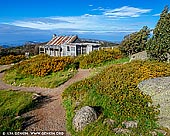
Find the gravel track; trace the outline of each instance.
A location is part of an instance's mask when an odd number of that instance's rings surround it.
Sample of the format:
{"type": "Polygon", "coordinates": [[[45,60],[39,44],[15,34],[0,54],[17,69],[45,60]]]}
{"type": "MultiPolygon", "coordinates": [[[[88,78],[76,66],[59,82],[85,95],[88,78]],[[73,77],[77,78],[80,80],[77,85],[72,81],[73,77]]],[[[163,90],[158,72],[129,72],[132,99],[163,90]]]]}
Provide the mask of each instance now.
{"type": "Polygon", "coordinates": [[[65,110],[62,105],[62,100],[61,95],[64,90],[65,89],[73,83],[81,80],[88,77],[90,74],[90,70],[85,70],[79,69],[77,74],[73,77],[63,84],[56,88],[50,89],[46,88],[32,87],[19,87],[6,84],[2,81],[2,77],[4,76],[4,70],[9,68],[11,66],[5,65],[7,66],[0,66],[0,90],[7,89],[13,90],[17,90],[31,92],[40,93],[40,95],[44,96],[47,98],[43,100],[39,107],[37,107],[33,110],[22,115],[23,117],[27,119],[28,120],[24,123],[24,127],[23,130],[26,131],[66,131],[66,123],[65,110]]]}

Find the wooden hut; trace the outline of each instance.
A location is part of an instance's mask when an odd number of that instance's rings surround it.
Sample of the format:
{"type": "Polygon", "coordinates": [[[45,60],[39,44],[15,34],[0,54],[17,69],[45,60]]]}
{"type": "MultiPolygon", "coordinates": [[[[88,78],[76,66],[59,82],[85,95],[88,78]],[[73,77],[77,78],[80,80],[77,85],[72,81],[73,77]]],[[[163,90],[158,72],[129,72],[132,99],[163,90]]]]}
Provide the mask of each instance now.
{"type": "Polygon", "coordinates": [[[84,42],[79,39],[78,36],[75,35],[71,36],[58,36],[54,34],[52,38],[46,45],[42,46],[39,47],[39,52],[40,54],[44,53],[49,55],[52,56],[77,56],[83,54],[87,54],[92,51],[97,50],[99,50],[100,44],[98,43],[94,43],[84,42]]]}

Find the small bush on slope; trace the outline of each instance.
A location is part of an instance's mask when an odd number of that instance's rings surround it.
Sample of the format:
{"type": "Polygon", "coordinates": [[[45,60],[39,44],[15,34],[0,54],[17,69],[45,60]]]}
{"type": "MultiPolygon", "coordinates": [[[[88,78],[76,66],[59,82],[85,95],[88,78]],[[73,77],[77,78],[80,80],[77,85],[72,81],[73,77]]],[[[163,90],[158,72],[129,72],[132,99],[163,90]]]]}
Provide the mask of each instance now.
{"type": "Polygon", "coordinates": [[[26,76],[32,75],[33,76],[39,76],[41,77],[50,74],[50,73],[60,71],[67,67],[73,63],[73,58],[67,57],[52,57],[42,54],[44,55],[39,55],[28,60],[22,62],[14,66],[12,69],[16,69],[18,72],[18,73],[23,75],[26,76]]]}
{"type": "Polygon", "coordinates": [[[5,56],[0,58],[0,65],[5,65],[18,62],[25,59],[27,58],[23,55],[18,55],[16,56],[12,55],[8,55],[10,56],[5,56]]]}
{"type": "Polygon", "coordinates": [[[110,118],[117,121],[116,127],[123,127],[120,122],[127,120],[135,120],[139,121],[138,128],[133,130],[134,135],[149,135],[149,131],[157,127],[156,123],[155,123],[157,115],[160,113],[157,108],[153,106],[149,106],[148,103],[152,103],[151,97],[147,95],[140,91],[137,87],[138,83],[145,79],[163,76],[170,76],[170,64],[163,63],[150,61],[142,62],[144,61],[134,61],[134,62],[121,65],[111,66],[107,68],[101,73],[90,79],[87,79],[80,82],[74,84],[65,90],[62,96],[64,100],[64,104],[66,109],[67,114],[67,129],[74,135],[91,135],[95,136],[100,135],[116,135],[110,130],[113,128],[106,126],[102,123],[105,118],[110,118]],[[76,102],[80,102],[78,109],[82,107],[87,105],[92,106],[99,106],[102,110],[102,114],[97,121],[93,123],[88,126],[81,132],[76,133],[72,125],[72,120],[75,114],[74,110],[76,109],[76,102]]]}
{"type": "Polygon", "coordinates": [[[6,72],[4,77],[4,81],[10,84],[18,86],[28,86],[26,87],[34,86],[50,88],[53,88],[58,86],[62,84],[72,77],[76,72],[75,68],[75,64],[73,62],[73,58],[67,57],[51,57],[47,55],[39,55],[35,57],[17,64],[7,71],[6,72]],[[67,70],[70,69],[71,67],[71,70],[67,70]]]}

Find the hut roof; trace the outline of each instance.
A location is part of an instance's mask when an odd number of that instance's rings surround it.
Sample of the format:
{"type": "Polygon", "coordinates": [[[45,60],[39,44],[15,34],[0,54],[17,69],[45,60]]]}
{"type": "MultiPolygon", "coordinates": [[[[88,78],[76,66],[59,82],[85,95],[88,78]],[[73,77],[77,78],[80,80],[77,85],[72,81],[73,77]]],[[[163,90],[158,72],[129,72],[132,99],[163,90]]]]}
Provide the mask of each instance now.
{"type": "Polygon", "coordinates": [[[60,36],[54,35],[52,39],[46,44],[49,45],[58,45],[67,44],[74,43],[74,40],[75,42],[78,38],[79,37],[75,35],[67,36],[60,36]]]}

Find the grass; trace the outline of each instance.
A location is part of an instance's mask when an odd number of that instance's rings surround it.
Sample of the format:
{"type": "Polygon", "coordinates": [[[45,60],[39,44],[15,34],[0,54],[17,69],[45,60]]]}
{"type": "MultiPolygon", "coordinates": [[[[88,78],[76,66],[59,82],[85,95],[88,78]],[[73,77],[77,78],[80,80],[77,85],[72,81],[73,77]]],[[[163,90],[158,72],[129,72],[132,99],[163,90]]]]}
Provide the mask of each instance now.
{"type": "Polygon", "coordinates": [[[114,64],[122,64],[126,62],[129,62],[130,59],[127,57],[123,57],[125,58],[122,58],[114,60],[104,62],[98,66],[108,66],[114,64]]]}
{"type": "Polygon", "coordinates": [[[84,69],[97,67],[101,65],[110,61],[119,59],[123,57],[123,55],[121,51],[120,52],[119,48],[114,48],[112,49],[105,49],[97,50],[93,51],[88,54],[84,55],[79,55],[81,56],[76,57],[75,61],[78,62],[79,62],[79,67],[84,69]]]}
{"type": "Polygon", "coordinates": [[[116,64],[114,65],[119,64],[117,65],[129,62],[130,59],[127,57],[123,57],[125,58],[122,58],[114,60],[104,62],[96,66],[90,66],[94,69],[93,70],[90,76],[90,77],[94,76],[99,73],[101,72],[106,68],[111,65],[112,65],[116,64]]]}
{"type": "Polygon", "coordinates": [[[27,111],[31,108],[32,108],[33,104],[32,97],[32,93],[25,92],[13,91],[4,90],[0,90],[0,132],[5,131],[20,131],[22,127],[22,125],[23,119],[21,118],[18,119],[14,117],[16,117],[27,111]]]}
{"type": "MultiPolygon", "coordinates": [[[[75,114],[74,110],[75,110],[74,104],[75,104],[72,100],[68,99],[66,101],[65,99],[63,103],[65,107],[67,112],[66,113],[67,122],[66,123],[67,130],[72,134],[70,135],[77,136],[109,136],[117,136],[114,133],[109,130],[110,129],[109,126],[104,125],[103,122],[105,118],[105,116],[104,114],[100,115],[100,116],[95,122],[88,125],[83,131],[77,132],[75,131],[73,126],[72,124],[72,120],[75,114]]],[[[96,95],[96,93],[95,92],[91,92],[91,96],[89,95],[87,95],[91,97],[88,99],[92,102],[89,103],[90,102],[85,102],[85,103],[80,105],[80,107],[84,106],[85,105],[90,105],[92,106],[94,104],[94,105],[98,105],[106,107],[107,104],[109,109],[110,105],[108,97],[103,98],[102,99],[100,95],[96,95]],[[92,104],[90,103],[94,103],[92,104]]],[[[109,115],[109,111],[107,111],[108,113],[109,115]]]]}
{"type": "MultiPolygon", "coordinates": [[[[67,129],[72,135],[77,136],[116,136],[119,134],[116,134],[111,130],[116,127],[123,128],[121,122],[125,120],[135,120],[131,117],[128,118],[126,115],[128,113],[123,113],[121,110],[122,105],[119,104],[111,98],[105,95],[102,95],[96,92],[94,88],[92,89],[91,87],[89,94],[86,94],[85,98],[82,100],[80,106],[79,104],[79,108],[75,108],[75,101],[73,100],[68,99],[63,102],[64,105],[66,109],[66,115],[67,121],[66,126],[67,124],[67,129]],[[102,109],[102,113],[95,122],[92,123],[86,126],[82,131],[76,132],[72,124],[72,120],[75,114],[75,111],[73,110],[77,110],[81,107],[85,106],[88,105],[98,107],[102,109]],[[112,126],[106,125],[103,123],[105,118],[110,118],[114,120],[116,120],[116,122],[115,126],[112,126]],[[121,113],[120,115],[117,113],[119,112],[121,113]],[[122,117],[120,117],[120,116],[122,114],[122,117]]],[[[140,126],[136,129],[133,129],[133,136],[136,136],[145,135],[149,136],[149,131],[154,129],[158,128],[158,126],[153,120],[147,119],[146,115],[140,115],[142,116],[135,119],[142,121],[137,125],[140,126]]]]}
{"type": "Polygon", "coordinates": [[[109,61],[105,61],[101,63],[93,65],[94,64],[89,64],[88,67],[91,68],[104,68],[110,65],[115,64],[122,64],[129,61],[130,60],[127,56],[126,58],[122,58],[109,61]]]}
{"type": "MultiPolygon", "coordinates": [[[[45,77],[33,76],[31,75],[27,76],[20,74],[17,70],[17,69],[12,68],[14,69],[7,70],[3,79],[6,83],[16,86],[34,87],[37,86],[35,87],[49,88],[53,88],[57,87],[62,84],[75,75],[77,71],[75,70],[67,70],[59,71],[54,73],[54,72],[49,75],[43,76],[45,77]]],[[[96,65],[95,66],[96,69],[95,72],[98,73],[98,71],[102,71],[103,68],[109,66],[107,65],[116,64],[120,64],[129,61],[129,58],[120,58],[122,59],[113,60],[104,62],[100,64],[96,65]]],[[[89,67],[94,67],[91,63],[89,67]]]]}
{"type": "Polygon", "coordinates": [[[122,65],[111,65],[102,70],[102,71],[93,77],[73,84],[66,89],[62,94],[63,102],[64,106],[66,110],[67,129],[72,135],[79,136],[79,135],[84,136],[89,135],[94,136],[111,135],[115,136],[116,134],[111,130],[114,128],[103,124],[104,119],[108,118],[112,119],[116,121],[115,127],[120,128],[125,128],[122,124],[123,121],[130,121],[134,120],[138,121],[138,127],[133,129],[132,130],[132,135],[136,136],[140,135],[144,135],[151,136],[150,132],[155,130],[154,129],[159,129],[159,125],[156,123],[159,112],[158,107],[152,105],[152,100],[150,96],[140,91],[136,86],[143,80],[155,77],[166,76],[170,76],[170,65],[166,63],[157,62],[153,61],[136,61],[122,65]],[[98,107],[102,110],[102,112],[99,117],[94,123],[90,124],[81,131],[80,132],[76,132],[72,124],[72,120],[75,114],[75,110],[77,110],[84,106],[87,106],[98,107]],[[80,104],[77,108],[76,104],[78,101],[80,104]]]}
{"type": "Polygon", "coordinates": [[[12,85],[19,86],[33,87],[37,86],[35,87],[50,88],[54,88],[62,84],[72,77],[74,76],[77,71],[75,70],[71,70],[59,71],[55,73],[50,73],[52,74],[42,77],[34,76],[30,76],[32,75],[26,77],[20,74],[19,75],[15,69],[13,69],[8,71],[7,71],[5,75],[3,80],[7,83],[12,85]]]}

